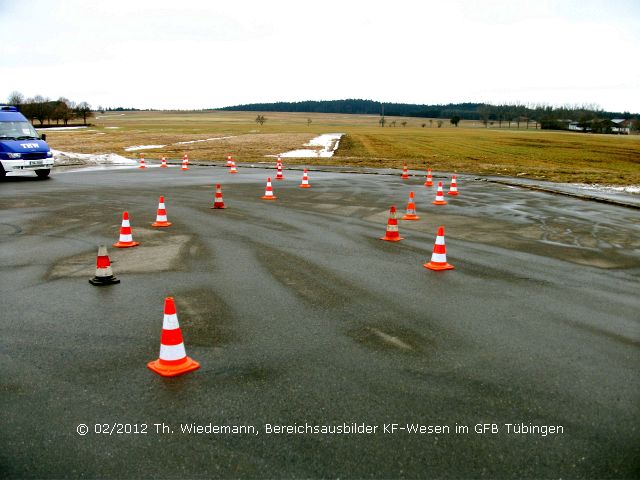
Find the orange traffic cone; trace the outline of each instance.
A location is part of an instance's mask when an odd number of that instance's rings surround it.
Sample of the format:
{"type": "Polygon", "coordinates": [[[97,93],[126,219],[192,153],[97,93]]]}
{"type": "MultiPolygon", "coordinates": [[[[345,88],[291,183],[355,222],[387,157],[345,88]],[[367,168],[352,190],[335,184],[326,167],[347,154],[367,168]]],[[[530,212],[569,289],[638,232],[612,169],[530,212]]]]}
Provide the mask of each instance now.
{"type": "Polygon", "coordinates": [[[232,163],[233,163],[232,156],[230,153],[228,156],[227,154],[227,162],[226,166],[229,167],[231,167],[232,163]]]}
{"type": "Polygon", "coordinates": [[[171,377],[183,374],[198,369],[200,364],[186,355],[185,347],[178,320],[174,299],[171,297],[165,297],[164,314],[159,357],[158,359],[147,364],[148,368],[162,376],[171,377]]]}
{"type": "Polygon", "coordinates": [[[238,172],[236,166],[235,161],[232,160],[231,163],[231,165],[228,172],[230,174],[237,174],[238,172]]]}
{"type": "Polygon", "coordinates": [[[89,283],[96,286],[101,286],[120,283],[120,280],[114,276],[111,268],[106,246],[104,245],[99,245],[96,264],[96,275],[91,279],[89,279],[89,283]]]}
{"type": "Polygon", "coordinates": [[[456,175],[453,175],[452,178],[450,186],[450,188],[447,194],[450,195],[454,195],[452,196],[458,195],[457,184],[456,175]]]}
{"type": "Polygon", "coordinates": [[[275,179],[278,180],[282,180],[284,179],[283,174],[283,170],[281,162],[276,165],[277,171],[277,173],[275,179]]]}
{"type": "Polygon", "coordinates": [[[186,152],[183,156],[183,162],[189,163],[189,158],[187,153],[186,152]]]}
{"type": "Polygon", "coordinates": [[[438,184],[436,196],[435,201],[432,202],[432,204],[437,205],[445,205],[448,203],[444,200],[443,191],[443,185],[441,181],[439,181],[438,184]]]}
{"type": "Polygon", "coordinates": [[[166,209],[164,201],[164,196],[160,196],[159,199],[159,205],[158,205],[156,221],[150,225],[156,227],[168,227],[172,225],[172,223],[167,221],[167,216],[166,209]]]}
{"type": "Polygon", "coordinates": [[[408,171],[407,169],[407,165],[405,162],[403,165],[403,171],[401,177],[403,179],[409,179],[408,171]]]}
{"type": "Polygon", "coordinates": [[[311,187],[308,180],[308,172],[306,168],[303,171],[302,181],[300,185],[298,186],[301,188],[309,188],[311,187]]]}
{"type": "Polygon", "coordinates": [[[429,186],[427,187],[433,186],[432,172],[431,168],[428,168],[426,178],[426,182],[425,180],[424,186],[429,186]]]}
{"type": "Polygon", "coordinates": [[[159,167],[164,168],[168,168],[167,161],[166,163],[166,158],[164,157],[162,157],[161,162],[161,166],[159,167]]]}
{"type": "Polygon", "coordinates": [[[385,236],[380,238],[382,240],[395,242],[405,239],[402,237],[400,237],[399,232],[397,218],[396,209],[395,205],[390,207],[390,212],[387,226],[385,236]]]}
{"type": "Polygon", "coordinates": [[[447,263],[444,230],[444,226],[440,226],[437,231],[437,235],[432,254],[431,261],[423,265],[427,268],[435,271],[443,270],[450,270],[455,268],[455,267],[447,263]]]}
{"type": "Polygon", "coordinates": [[[214,202],[213,206],[209,208],[216,209],[222,209],[226,208],[225,204],[224,204],[222,192],[220,184],[217,184],[216,187],[214,202]]]}
{"type": "Polygon", "coordinates": [[[404,220],[419,220],[420,217],[416,214],[416,209],[414,199],[414,192],[410,191],[410,197],[407,205],[406,214],[401,218],[404,220]]]}
{"type": "Polygon", "coordinates": [[[135,247],[140,243],[132,241],[132,233],[130,225],[128,212],[123,212],[122,222],[120,230],[119,241],[112,246],[119,248],[135,247]]]}
{"type": "Polygon", "coordinates": [[[139,167],[137,168],[141,169],[145,169],[147,168],[145,162],[144,154],[140,154],[140,158],[139,167]]]}
{"type": "Polygon", "coordinates": [[[270,177],[269,176],[267,180],[265,194],[261,198],[265,200],[276,200],[277,198],[273,193],[273,191],[270,177]]]}

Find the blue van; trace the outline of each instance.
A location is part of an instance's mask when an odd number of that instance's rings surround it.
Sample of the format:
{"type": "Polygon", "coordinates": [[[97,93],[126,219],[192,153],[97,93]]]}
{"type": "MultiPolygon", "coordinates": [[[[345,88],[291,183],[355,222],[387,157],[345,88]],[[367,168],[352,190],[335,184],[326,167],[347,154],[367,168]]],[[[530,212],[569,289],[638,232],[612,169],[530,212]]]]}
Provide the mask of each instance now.
{"type": "Polygon", "coordinates": [[[5,176],[9,172],[17,172],[34,171],[39,178],[47,178],[54,163],[53,155],[46,141],[46,135],[39,135],[29,121],[13,106],[0,105],[0,178],[5,176]]]}

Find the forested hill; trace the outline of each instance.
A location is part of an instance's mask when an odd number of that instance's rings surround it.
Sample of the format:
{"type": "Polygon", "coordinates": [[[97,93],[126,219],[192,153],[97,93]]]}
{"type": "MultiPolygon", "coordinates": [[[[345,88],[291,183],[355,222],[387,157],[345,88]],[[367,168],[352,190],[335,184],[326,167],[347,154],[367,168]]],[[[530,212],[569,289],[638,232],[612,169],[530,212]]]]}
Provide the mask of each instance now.
{"type": "MultiPolygon", "coordinates": [[[[353,114],[370,114],[379,115],[383,112],[381,102],[371,100],[355,99],[346,99],[345,100],[311,101],[264,103],[249,104],[232,106],[222,108],[218,110],[245,111],[299,112],[328,113],[353,114]]],[[[482,104],[474,103],[468,103],[441,105],[426,105],[395,103],[384,103],[384,115],[393,116],[407,116],[431,118],[446,118],[456,115],[470,119],[477,115],[478,107],[482,104]]]]}
{"type": "Polygon", "coordinates": [[[457,117],[469,120],[495,121],[499,122],[504,120],[522,118],[536,120],[542,123],[543,127],[554,128],[559,119],[569,119],[591,121],[595,119],[632,118],[637,118],[638,114],[631,114],[627,112],[612,112],[604,111],[592,105],[554,107],[547,105],[526,106],[519,104],[490,105],[483,103],[464,103],[440,105],[430,105],[395,103],[384,103],[372,100],[354,99],[342,100],[260,103],[230,106],[215,110],[271,112],[293,112],[384,115],[389,116],[402,116],[432,118],[450,118],[457,117]]]}

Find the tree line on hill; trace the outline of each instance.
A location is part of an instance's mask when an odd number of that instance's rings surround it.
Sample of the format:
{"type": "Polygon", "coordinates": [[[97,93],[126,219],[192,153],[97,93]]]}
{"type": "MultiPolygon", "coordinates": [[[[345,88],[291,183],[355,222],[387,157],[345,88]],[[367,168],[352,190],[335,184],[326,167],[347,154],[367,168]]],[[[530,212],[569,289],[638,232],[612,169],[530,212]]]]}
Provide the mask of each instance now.
{"type": "Polygon", "coordinates": [[[46,121],[49,126],[54,122],[58,125],[62,122],[66,127],[70,121],[76,119],[82,119],[84,125],[87,125],[87,119],[93,116],[92,106],[86,102],[76,103],[64,97],[54,100],[38,95],[26,99],[20,92],[14,91],[8,96],[8,104],[17,107],[21,113],[33,123],[37,120],[42,127],[46,121]]]}
{"type": "MultiPolygon", "coordinates": [[[[385,116],[394,116],[455,119],[451,123],[457,126],[460,119],[481,121],[485,126],[511,127],[514,123],[518,128],[523,124],[528,128],[531,122],[538,128],[549,129],[567,129],[570,121],[575,121],[593,131],[600,131],[611,127],[611,119],[618,118],[635,120],[634,125],[637,130],[640,115],[627,112],[608,112],[591,105],[557,107],[546,105],[532,105],[512,104],[494,105],[483,103],[464,103],[440,105],[429,105],[394,103],[384,103],[371,100],[353,99],[343,100],[260,103],[230,106],[213,110],[292,112],[354,114],[365,114],[385,116]]],[[[390,122],[380,122],[382,127],[390,122]]]]}

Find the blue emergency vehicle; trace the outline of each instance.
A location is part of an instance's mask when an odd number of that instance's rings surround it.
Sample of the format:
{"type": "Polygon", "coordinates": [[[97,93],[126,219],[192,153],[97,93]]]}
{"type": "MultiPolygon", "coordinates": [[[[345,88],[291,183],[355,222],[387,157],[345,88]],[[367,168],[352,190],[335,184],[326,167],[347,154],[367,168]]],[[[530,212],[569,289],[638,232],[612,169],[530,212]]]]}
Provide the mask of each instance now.
{"type": "Polygon", "coordinates": [[[46,141],[46,135],[39,135],[25,116],[21,114],[15,106],[0,105],[0,177],[4,177],[8,172],[20,172],[33,171],[39,178],[47,178],[54,163],[53,155],[46,141]]]}

